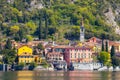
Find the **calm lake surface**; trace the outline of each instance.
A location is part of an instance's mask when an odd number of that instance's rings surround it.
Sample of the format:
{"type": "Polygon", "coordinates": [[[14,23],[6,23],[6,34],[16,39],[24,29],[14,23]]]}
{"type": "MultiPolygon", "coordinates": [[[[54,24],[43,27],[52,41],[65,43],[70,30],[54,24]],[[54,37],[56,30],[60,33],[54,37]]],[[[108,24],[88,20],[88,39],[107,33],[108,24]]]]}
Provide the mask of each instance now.
{"type": "Polygon", "coordinates": [[[118,72],[107,72],[101,71],[103,72],[93,71],[67,71],[69,72],[65,71],[67,72],[61,71],[17,71],[13,72],[0,72],[0,80],[120,80],[120,74],[119,70],[118,72]]]}

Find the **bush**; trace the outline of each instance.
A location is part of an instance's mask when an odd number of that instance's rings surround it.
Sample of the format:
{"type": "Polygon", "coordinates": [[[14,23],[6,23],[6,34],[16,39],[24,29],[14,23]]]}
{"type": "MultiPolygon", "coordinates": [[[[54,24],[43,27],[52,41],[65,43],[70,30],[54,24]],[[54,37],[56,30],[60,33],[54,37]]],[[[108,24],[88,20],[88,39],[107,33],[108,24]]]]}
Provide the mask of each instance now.
{"type": "Polygon", "coordinates": [[[37,65],[35,62],[31,62],[33,63],[30,63],[29,70],[33,70],[37,65]]]}
{"type": "Polygon", "coordinates": [[[19,63],[16,67],[15,65],[15,70],[23,70],[23,69],[25,65],[25,63],[19,63]]]}

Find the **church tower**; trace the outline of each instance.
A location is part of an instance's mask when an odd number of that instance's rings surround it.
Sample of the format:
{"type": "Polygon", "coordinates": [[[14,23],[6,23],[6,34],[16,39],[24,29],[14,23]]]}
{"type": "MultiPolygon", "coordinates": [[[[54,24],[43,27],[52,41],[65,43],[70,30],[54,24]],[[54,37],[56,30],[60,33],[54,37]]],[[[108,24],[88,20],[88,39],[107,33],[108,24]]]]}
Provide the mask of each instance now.
{"type": "Polygon", "coordinates": [[[85,33],[84,35],[85,31],[84,25],[83,20],[83,18],[80,26],[80,42],[84,42],[84,41],[85,33]]]}

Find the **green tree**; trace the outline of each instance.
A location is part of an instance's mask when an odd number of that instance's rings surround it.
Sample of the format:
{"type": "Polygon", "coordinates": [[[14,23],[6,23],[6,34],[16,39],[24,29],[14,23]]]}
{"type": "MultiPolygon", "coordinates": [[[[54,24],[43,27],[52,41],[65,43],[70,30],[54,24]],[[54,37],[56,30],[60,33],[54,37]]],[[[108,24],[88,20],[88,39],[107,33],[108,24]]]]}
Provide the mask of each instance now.
{"type": "Polygon", "coordinates": [[[106,41],[106,52],[108,52],[108,41],[106,41]]]}
{"type": "Polygon", "coordinates": [[[111,57],[111,59],[113,67],[115,68],[115,67],[120,65],[120,60],[115,54],[115,47],[113,45],[111,48],[111,53],[110,51],[111,57]]]}
{"type": "Polygon", "coordinates": [[[102,40],[102,51],[104,51],[104,40],[102,40]]]}
{"type": "Polygon", "coordinates": [[[23,67],[25,66],[25,63],[19,63],[18,66],[23,67]]]}
{"type": "Polygon", "coordinates": [[[115,57],[115,48],[112,44],[110,55],[111,55],[111,59],[114,55],[115,57]]]}
{"type": "Polygon", "coordinates": [[[115,68],[115,67],[120,65],[120,61],[119,57],[113,56],[112,57],[112,64],[114,68],[115,68]]]}
{"type": "Polygon", "coordinates": [[[31,62],[29,66],[29,70],[33,70],[37,65],[35,62],[31,62]]]}
{"type": "Polygon", "coordinates": [[[42,44],[40,42],[37,46],[38,49],[43,50],[44,50],[44,48],[42,44]]]}
{"type": "Polygon", "coordinates": [[[37,27],[36,26],[34,22],[32,21],[27,22],[25,25],[26,30],[27,29],[28,34],[33,34],[35,32],[37,27]]]}
{"type": "Polygon", "coordinates": [[[9,38],[6,42],[5,49],[7,49],[11,50],[12,48],[12,44],[10,39],[9,38]]]}
{"type": "Polygon", "coordinates": [[[38,35],[40,41],[42,38],[42,14],[39,14],[40,18],[39,16],[39,34],[38,35]]]}
{"type": "Polygon", "coordinates": [[[109,65],[110,61],[110,54],[108,52],[102,51],[101,53],[100,51],[99,58],[100,62],[101,62],[105,65],[109,65]]]}
{"type": "Polygon", "coordinates": [[[22,40],[25,36],[23,28],[21,28],[18,33],[19,34],[19,38],[21,42],[22,40]]]}
{"type": "Polygon", "coordinates": [[[15,50],[4,49],[4,50],[1,51],[1,52],[3,55],[3,59],[4,63],[9,64],[11,64],[15,62],[16,54],[17,54],[15,50]]]}
{"type": "MultiPolygon", "coordinates": [[[[72,26],[71,30],[67,30],[69,31],[65,33],[65,37],[68,39],[75,39],[79,40],[80,30],[80,26],[72,26]]],[[[60,29],[59,28],[59,30],[60,30],[60,29]]],[[[63,31],[63,30],[62,29],[62,31],[63,31]]],[[[62,33],[62,32],[61,31],[61,33],[62,33]]]]}
{"type": "Polygon", "coordinates": [[[38,65],[34,62],[32,62],[31,61],[30,66],[35,67],[38,65]]]}
{"type": "Polygon", "coordinates": [[[15,26],[11,26],[10,29],[10,33],[12,34],[16,34],[19,30],[20,29],[19,26],[13,25],[15,26]]]}
{"type": "Polygon", "coordinates": [[[19,34],[15,34],[14,39],[16,41],[20,41],[20,39],[19,34]]]}
{"type": "Polygon", "coordinates": [[[45,10],[45,39],[47,39],[48,33],[48,16],[45,10]]]}
{"type": "Polygon", "coordinates": [[[26,38],[27,42],[30,41],[34,40],[32,39],[34,38],[30,35],[27,35],[26,38]]]}

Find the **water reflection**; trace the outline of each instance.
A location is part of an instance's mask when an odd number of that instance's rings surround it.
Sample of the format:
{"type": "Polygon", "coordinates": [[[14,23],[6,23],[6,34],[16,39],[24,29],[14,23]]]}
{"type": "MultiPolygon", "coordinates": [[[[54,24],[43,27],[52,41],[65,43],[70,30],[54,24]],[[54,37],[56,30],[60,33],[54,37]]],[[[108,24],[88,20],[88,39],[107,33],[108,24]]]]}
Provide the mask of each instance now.
{"type": "Polygon", "coordinates": [[[102,71],[104,72],[92,71],[71,71],[67,72],[61,71],[53,71],[55,72],[51,71],[20,71],[16,72],[0,72],[0,80],[120,80],[120,76],[119,78],[120,72],[108,72],[102,71]]]}
{"type": "MultiPolygon", "coordinates": [[[[36,72],[36,75],[34,75],[40,78],[45,79],[46,78],[47,79],[48,78],[50,80],[54,80],[52,79],[57,80],[79,80],[77,79],[84,80],[94,80],[94,78],[99,76],[100,75],[96,75],[95,72],[89,71],[73,71],[67,72],[62,71],[58,72],[45,72],[39,73],[41,72],[36,72]]],[[[35,79],[38,80],[38,79],[39,78],[35,79]]],[[[97,80],[98,80],[98,79],[97,78],[97,80]]]]}
{"type": "Polygon", "coordinates": [[[32,71],[18,71],[17,74],[17,80],[35,80],[33,79],[34,75],[32,71]]]}

